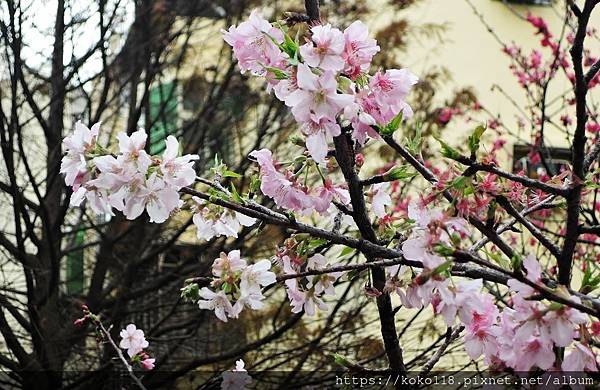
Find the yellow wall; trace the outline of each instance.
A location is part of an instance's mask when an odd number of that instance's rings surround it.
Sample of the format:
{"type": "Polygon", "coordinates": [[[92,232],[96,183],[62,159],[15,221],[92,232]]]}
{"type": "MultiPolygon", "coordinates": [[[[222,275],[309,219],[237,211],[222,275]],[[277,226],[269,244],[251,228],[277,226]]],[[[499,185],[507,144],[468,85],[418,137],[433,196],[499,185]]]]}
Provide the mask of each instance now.
{"type": "MultiPolygon", "coordinates": [[[[433,66],[445,66],[450,72],[452,80],[440,94],[441,99],[449,96],[450,91],[459,87],[473,86],[482,104],[492,112],[499,114],[503,122],[516,131],[515,108],[500,92],[491,90],[494,85],[499,85],[522,107],[526,103],[523,91],[509,69],[510,60],[501,50],[501,45],[487,29],[466,0],[423,0],[419,4],[399,13],[392,13],[385,7],[375,13],[369,22],[373,28],[387,24],[391,19],[406,18],[416,25],[428,23],[447,24],[447,30],[441,43],[431,39],[410,39],[409,55],[400,61],[418,75],[433,66]]],[[[528,53],[530,49],[539,47],[540,36],[534,36],[535,28],[529,23],[514,13],[524,16],[530,11],[533,15],[544,17],[554,35],[559,37],[562,24],[561,18],[563,2],[557,1],[555,7],[543,6],[512,6],[512,11],[508,6],[497,0],[471,0],[485,20],[504,43],[515,42],[524,48],[524,52],[528,53]]],[[[570,84],[564,75],[560,75],[551,82],[548,96],[552,99],[570,88],[570,84]]],[[[553,146],[565,146],[564,135],[552,130],[548,134],[549,143],[553,146]]],[[[463,134],[472,127],[464,125],[464,121],[457,120],[449,124],[449,131],[463,134]]],[[[588,47],[600,57],[600,44],[592,39],[588,39],[588,47]]],[[[600,27],[600,11],[596,11],[589,25],[600,27]]],[[[546,59],[551,53],[545,47],[542,51],[546,59]]],[[[524,138],[529,139],[529,134],[523,134],[524,138]]]]}

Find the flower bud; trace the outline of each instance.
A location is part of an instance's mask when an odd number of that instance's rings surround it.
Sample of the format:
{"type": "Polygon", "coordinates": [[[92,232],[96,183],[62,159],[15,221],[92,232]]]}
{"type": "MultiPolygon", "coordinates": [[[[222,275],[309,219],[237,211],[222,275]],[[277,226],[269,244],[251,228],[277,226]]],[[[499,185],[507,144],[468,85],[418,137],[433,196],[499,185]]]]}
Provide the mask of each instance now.
{"type": "Polygon", "coordinates": [[[85,317],[77,319],[73,322],[74,326],[79,328],[83,326],[84,325],[87,318],[85,317]]]}
{"type": "Polygon", "coordinates": [[[357,153],[355,157],[355,163],[358,168],[361,168],[364,164],[364,155],[360,153],[357,153]]]}

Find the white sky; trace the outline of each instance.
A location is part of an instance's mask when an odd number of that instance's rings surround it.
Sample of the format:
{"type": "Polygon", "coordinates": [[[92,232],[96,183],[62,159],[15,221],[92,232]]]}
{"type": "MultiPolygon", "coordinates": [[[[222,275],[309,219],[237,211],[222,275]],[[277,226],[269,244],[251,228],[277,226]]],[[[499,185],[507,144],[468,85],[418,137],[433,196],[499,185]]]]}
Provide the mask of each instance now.
{"type": "MultiPolygon", "coordinates": [[[[24,47],[22,51],[22,56],[28,66],[39,70],[47,75],[49,71],[54,41],[53,31],[56,16],[57,0],[23,0],[23,35],[24,47]]],[[[74,22],[78,23],[73,27],[68,29],[65,36],[64,63],[68,64],[74,56],[79,57],[83,55],[99,41],[100,37],[98,2],[94,1],[65,0],[66,5],[65,18],[66,26],[74,22]]],[[[127,30],[133,20],[134,11],[132,2],[124,0],[109,0],[106,5],[105,16],[105,25],[117,6],[116,17],[109,34],[120,34],[127,30]]],[[[82,70],[82,77],[90,76],[101,68],[100,52],[88,60],[82,70]]],[[[107,49],[110,53],[120,46],[124,41],[124,36],[122,41],[116,41],[107,49]]],[[[6,22],[8,13],[5,5],[0,7],[0,15],[6,22]]]]}

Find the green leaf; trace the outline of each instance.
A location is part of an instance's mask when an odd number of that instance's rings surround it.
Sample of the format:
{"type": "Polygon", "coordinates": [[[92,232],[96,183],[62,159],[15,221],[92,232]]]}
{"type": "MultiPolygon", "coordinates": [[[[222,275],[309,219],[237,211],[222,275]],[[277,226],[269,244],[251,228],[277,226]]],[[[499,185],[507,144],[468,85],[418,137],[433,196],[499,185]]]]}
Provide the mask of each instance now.
{"type": "Polygon", "coordinates": [[[343,257],[351,254],[355,252],[356,250],[355,248],[347,247],[345,247],[340,253],[339,257],[343,257]]]}
{"type": "Polygon", "coordinates": [[[275,79],[280,80],[289,79],[290,77],[287,73],[278,68],[267,66],[265,66],[265,69],[275,75],[275,79]]]}
{"type": "Polygon", "coordinates": [[[181,298],[185,300],[185,301],[194,302],[198,301],[200,299],[199,290],[199,285],[195,283],[191,283],[181,288],[181,298]]]}
{"type": "Polygon", "coordinates": [[[344,76],[339,76],[337,77],[338,85],[338,90],[343,91],[344,91],[348,90],[351,86],[352,84],[352,80],[344,76]]]}
{"type": "Polygon", "coordinates": [[[451,187],[457,190],[463,190],[469,186],[469,178],[464,176],[459,176],[451,182],[450,187],[451,187]]]}
{"type": "Polygon", "coordinates": [[[406,146],[410,153],[415,154],[415,155],[420,153],[421,151],[422,135],[422,124],[418,122],[415,128],[415,136],[411,139],[407,139],[406,142],[406,146]]]}
{"type": "Polygon", "coordinates": [[[522,258],[520,255],[516,254],[515,253],[511,259],[511,267],[513,271],[517,272],[521,272],[522,264],[522,258]]]}
{"type": "Polygon", "coordinates": [[[387,171],[384,175],[384,180],[389,181],[402,180],[415,177],[418,173],[410,171],[408,165],[402,165],[400,166],[396,166],[387,171]]]}
{"type": "Polygon", "coordinates": [[[350,270],[346,275],[347,279],[350,281],[351,281],[358,277],[360,273],[360,271],[356,270],[350,270]]]}
{"type": "Polygon", "coordinates": [[[485,251],[485,252],[489,258],[490,258],[503,268],[507,269],[511,268],[511,264],[505,259],[501,253],[497,252],[495,252],[485,251]]]}
{"type": "Polygon", "coordinates": [[[327,243],[328,241],[324,239],[313,239],[309,241],[308,246],[312,248],[315,248],[323,245],[327,243]]]}
{"type": "Polygon", "coordinates": [[[335,362],[337,364],[343,367],[348,368],[352,368],[356,366],[357,365],[345,357],[337,353],[332,353],[331,355],[335,362]]]}
{"type": "Polygon", "coordinates": [[[284,32],[284,42],[280,44],[270,35],[269,36],[276,45],[284,52],[288,55],[290,59],[295,58],[297,59],[297,54],[299,50],[299,45],[296,41],[291,38],[287,32],[284,32]]]}
{"type": "Polygon", "coordinates": [[[397,131],[402,122],[403,117],[403,113],[402,111],[397,115],[380,131],[382,135],[386,136],[390,136],[396,131],[397,131]]]}
{"type": "Polygon", "coordinates": [[[261,184],[261,180],[259,176],[255,174],[256,175],[252,175],[250,179],[250,192],[255,193],[260,189],[261,184]]]}
{"type": "Polygon", "coordinates": [[[454,249],[443,244],[437,243],[439,244],[434,244],[433,250],[438,254],[445,257],[452,256],[454,253],[454,249]]]}
{"type": "Polygon", "coordinates": [[[443,157],[449,158],[455,160],[456,160],[460,159],[461,155],[457,150],[453,148],[441,139],[438,137],[433,137],[440,143],[441,149],[441,153],[443,157]]]}
{"type": "Polygon", "coordinates": [[[242,176],[239,174],[235,172],[229,170],[225,170],[222,174],[223,178],[224,177],[241,178],[242,176]]]}
{"type": "Polygon", "coordinates": [[[235,202],[240,203],[244,202],[243,201],[236,188],[234,184],[232,183],[230,184],[232,196],[235,202]]]}
{"type": "Polygon", "coordinates": [[[480,125],[474,130],[473,134],[469,136],[467,142],[468,142],[468,146],[471,153],[471,157],[474,158],[480,146],[480,141],[482,136],[486,129],[484,126],[480,125]]]}
{"type": "Polygon", "coordinates": [[[446,262],[438,266],[431,271],[431,275],[436,275],[447,272],[448,271],[452,268],[453,264],[453,262],[451,261],[446,261],[446,262]]]}

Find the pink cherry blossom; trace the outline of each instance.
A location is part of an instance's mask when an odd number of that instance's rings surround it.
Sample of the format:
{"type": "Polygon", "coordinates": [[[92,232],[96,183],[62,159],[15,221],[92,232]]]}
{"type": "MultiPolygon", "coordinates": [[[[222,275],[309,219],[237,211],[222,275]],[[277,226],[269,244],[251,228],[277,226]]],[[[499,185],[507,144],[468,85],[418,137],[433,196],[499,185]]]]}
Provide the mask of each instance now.
{"type": "Polygon", "coordinates": [[[239,250],[233,250],[228,253],[221,252],[220,257],[214,260],[212,267],[212,274],[217,277],[221,278],[233,273],[240,272],[246,268],[247,266],[246,260],[241,259],[241,255],[239,250]]]}
{"type": "Polygon", "coordinates": [[[256,219],[247,216],[232,210],[217,208],[217,210],[212,210],[207,202],[195,196],[191,198],[195,202],[194,213],[192,219],[197,231],[197,238],[203,240],[209,240],[215,237],[223,236],[232,237],[238,237],[238,233],[242,226],[251,226],[256,223],[256,219]]]}
{"type": "Polygon", "coordinates": [[[575,343],[574,348],[570,353],[566,354],[561,367],[564,372],[581,372],[585,371],[596,372],[598,371],[597,363],[595,355],[589,347],[579,343],[575,343]]]}
{"type": "Polygon", "coordinates": [[[364,90],[354,94],[355,102],[349,105],[344,108],[343,116],[351,122],[353,130],[352,136],[360,145],[364,145],[368,137],[376,139],[380,139],[381,137],[373,127],[377,122],[368,111],[369,110],[373,111],[371,104],[373,97],[368,91],[364,90]]]}
{"type": "Polygon", "coordinates": [[[433,269],[445,262],[445,259],[432,251],[431,247],[435,242],[427,230],[414,230],[411,234],[402,244],[402,250],[405,258],[410,260],[421,261],[426,269],[433,269]]]}
{"type": "MultiPolygon", "coordinates": [[[[459,310],[464,311],[476,309],[472,307],[479,300],[478,296],[482,287],[482,279],[477,279],[470,281],[460,281],[454,286],[450,286],[450,279],[447,279],[438,285],[439,300],[434,301],[434,309],[437,314],[441,314],[444,318],[448,326],[452,326],[454,323],[459,310]]],[[[464,313],[461,317],[465,318],[469,315],[464,313]]]]}
{"type": "Polygon", "coordinates": [[[190,155],[190,154],[179,157],[179,144],[176,138],[170,135],[166,138],[166,148],[162,156],[162,161],[160,167],[165,183],[178,189],[193,184],[196,178],[196,173],[193,167],[193,161],[198,159],[199,155],[190,155]]]}
{"type": "Polygon", "coordinates": [[[535,337],[531,337],[530,339],[516,345],[514,360],[511,365],[516,371],[528,371],[533,367],[537,367],[543,370],[548,370],[554,365],[555,359],[554,351],[552,349],[552,344],[544,339],[535,337]]]}
{"type": "Polygon", "coordinates": [[[391,206],[392,200],[390,196],[387,191],[389,190],[389,183],[378,183],[372,185],[371,189],[372,199],[371,205],[373,213],[377,216],[381,218],[386,216],[385,206],[391,206]]]}
{"type": "Polygon", "coordinates": [[[213,310],[217,318],[224,322],[227,322],[227,317],[233,318],[237,318],[239,312],[235,310],[224,291],[220,290],[215,292],[204,286],[200,291],[199,294],[201,298],[198,302],[199,309],[213,310]]]}
{"type": "Polygon", "coordinates": [[[79,207],[83,201],[87,199],[87,205],[89,205],[93,212],[100,215],[104,214],[113,215],[112,208],[108,198],[108,192],[95,186],[93,180],[85,183],[77,189],[77,191],[73,192],[70,199],[70,207],[79,207]]]}
{"type": "Polygon", "coordinates": [[[265,298],[260,291],[244,290],[234,305],[234,311],[241,312],[245,306],[253,310],[259,310],[264,309],[265,305],[263,301],[265,298]]]}
{"type": "Polygon", "coordinates": [[[345,61],[344,73],[353,79],[362,73],[368,71],[372,58],[380,49],[375,39],[369,38],[369,33],[366,25],[360,21],[355,21],[344,30],[344,36],[345,44],[342,56],[345,61]]]}
{"type": "MultiPolygon", "coordinates": [[[[63,146],[67,153],[61,161],[60,173],[65,174],[65,183],[69,186],[74,186],[77,178],[84,175],[87,171],[86,154],[92,151],[95,147],[100,127],[100,122],[95,124],[89,129],[79,121],[75,125],[75,129],[72,135],[64,138],[63,142],[63,146]]],[[[78,188],[74,188],[76,191],[78,188]]]]}
{"type": "Polygon", "coordinates": [[[300,52],[305,62],[312,67],[318,67],[327,71],[340,71],[344,66],[344,60],[341,56],[345,46],[344,34],[339,30],[333,27],[329,24],[324,25],[316,25],[311,28],[311,42],[305,44],[300,47],[300,52]]]}
{"type": "Polygon", "coordinates": [[[399,288],[397,292],[403,305],[410,308],[419,308],[424,307],[431,303],[434,296],[434,291],[440,282],[431,278],[429,278],[422,283],[418,275],[407,287],[405,291],[399,288]]]}
{"type": "Polygon", "coordinates": [[[240,289],[243,294],[249,292],[260,292],[261,288],[272,284],[276,282],[276,275],[270,271],[271,263],[269,260],[264,259],[245,268],[241,276],[240,289]]]}
{"type": "MultiPolygon", "coordinates": [[[[538,260],[532,255],[527,255],[523,261],[523,265],[527,273],[527,279],[535,283],[540,283],[542,274],[541,273],[541,267],[538,260]]],[[[507,282],[510,289],[521,294],[525,297],[530,296],[534,294],[536,290],[532,287],[514,279],[511,279],[507,282]]]]}
{"type": "Polygon", "coordinates": [[[293,313],[297,313],[301,312],[303,308],[307,298],[307,293],[299,289],[297,281],[294,279],[289,279],[285,281],[287,289],[286,290],[291,307],[292,307],[291,312],[293,313]]]}
{"type": "Polygon", "coordinates": [[[278,43],[282,43],[284,38],[283,32],[274,27],[266,20],[262,18],[257,10],[253,10],[248,20],[237,26],[230,27],[228,31],[222,31],[225,42],[232,46],[234,54],[238,61],[242,73],[249,72],[255,75],[264,76],[267,72],[265,66],[283,68],[286,57],[273,40],[278,43]]]}
{"type": "MultiPolygon", "coordinates": [[[[313,288],[316,295],[323,295],[335,296],[335,291],[334,284],[340,276],[341,277],[344,273],[342,272],[332,272],[314,276],[312,275],[307,276],[308,283],[307,287],[309,290],[313,288]]],[[[315,254],[308,259],[307,264],[307,270],[322,270],[326,268],[329,262],[327,258],[320,254],[315,254]]]]}
{"type": "Polygon", "coordinates": [[[121,154],[124,158],[124,163],[134,163],[140,173],[146,174],[149,168],[152,163],[151,159],[144,150],[147,138],[147,135],[144,129],[139,129],[130,136],[128,136],[124,133],[120,133],[116,136],[119,142],[119,149],[121,154]]]}
{"type": "Polygon", "coordinates": [[[129,219],[135,219],[142,213],[145,207],[151,222],[160,223],[164,222],[170,215],[172,211],[180,206],[180,202],[179,193],[173,188],[167,185],[162,179],[158,177],[154,172],[139,189],[132,198],[127,201],[124,211],[125,216],[129,219]]]}
{"type": "MultiPolygon", "coordinates": [[[[587,317],[577,310],[569,307],[562,307],[557,310],[551,310],[544,316],[544,320],[549,324],[550,339],[559,347],[565,347],[571,344],[577,333],[576,331],[579,327],[579,325],[587,323],[588,321],[587,317]]],[[[571,300],[580,303],[581,301],[576,297],[571,297],[571,300]]]]}
{"type": "Polygon", "coordinates": [[[451,245],[450,234],[462,234],[466,233],[466,221],[461,218],[448,217],[440,210],[435,208],[429,209],[420,204],[416,201],[409,203],[408,212],[409,218],[415,220],[416,224],[408,238],[403,242],[402,249],[405,257],[410,260],[421,261],[426,268],[432,269],[444,263],[445,259],[434,252],[434,246],[438,244],[451,245]]]}
{"type": "Polygon", "coordinates": [[[369,83],[376,109],[365,110],[376,119],[379,124],[385,125],[399,113],[402,111],[405,119],[413,116],[412,110],[405,100],[413,85],[418,82],[418,78],[408,70],[404,69],[392,69],[382,73],[381,71],[374,74],[369,83]]]}
{"type": "Polygon", "coordinates": [[[145,338],[143,330],[139,329],[138,330],[134,324],[128,324],[125,329],[121,330],[120,334],[121,340],[119,344],[119,348],[126,349],[129,356],[132,357],[142,351],[143,349],[148,347],[149,343],[145,338]]]}
{"type": "Polygon", "coordinates": [[[494,336],[493,327],[475,326],[471,325],[468,326],[464,341],[464,347],[470,358],[474,360],[478,358],[483,354],[486,356],[495,355],[498,351],[498,346],[495,334],[494,336]]]}
{"type": "Polygon", "coordinates": [[[540,337],[546,340],[550,340],[550,329],[547,327],[548,323],[544,317],[546,306],[541,302],[526,300],[518,294],[513,297],[513,307],[515,310],[513,317],[517,325],[516,326],[515,338],[520,341],[528,340],[532,337],[540,337]]]}
{"type": "Polygon", "coordinates": [[[348,190],[339,186],[333,184],[330,179],[326,179],[322,187],[316,189],[317,194],[313,200],[313,205],[316,211],[321,214],[325,214],[332,204],[334,199],[344,205],[349,205],[350,201],[350,196],[348,190]]]}
{"type": "Polygon", "coordinates": [[[105,189],[111,192],[116,192],[123,186],[130,182],[137,172],[137,169],[135,165],[127,161],[123,155],[116,157],[109,155],[94,157],[93,162],[100,173],[95,179],[89,182],[97,187],[105,189]]]}
{"type": "Polygon", "coordinates": [[[328,152],[328,142],[332,140],[332,138],[341,134],[341,130],[340,127],[335,120],[329,117],[321,116],[314,114],[310,114],[309,120],[301,125],[301,132],[307,136],[306,142],[306,146],[311,156],[316,162],[321,164],[325,162],[325,158],[328,152]]]}
{"type": "Polygon", "coordinates": [[[314,199],[297,182],[292,180],[282,173],[278,171],[272,158],[272,153],[267,149],[260,149],[262,150],[250,152],[250,156],[256,159],[261,168],[261,189],[262,193],[272,198],[278,206],[294,211],[307,214],[314,209],[314,199]]]}
{"type": "Polygon", "coordinates": [[[285,104],[290,107],[293,115],[298,122],[305,122],[311,120],[311,114],[315,115],[319,118],[328,118],[335,120],[336,115],[347,105],[352,103],[353,97],[347,94],[341,94],[337,92],[337,83],[334,73],[330,71],[325,71],[320,75],[315,74],[307,65],[302,63],[298,65],[297,77],[298,89],[289,94],[285,100],[285,104]]]}
{"type": "Polygon", "coordinates": [[[144,370],[149,371],[155,368],[155,359],[153,358],[148,358],[143,360],[142,361],[141,363],[144,370]]]}

